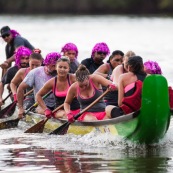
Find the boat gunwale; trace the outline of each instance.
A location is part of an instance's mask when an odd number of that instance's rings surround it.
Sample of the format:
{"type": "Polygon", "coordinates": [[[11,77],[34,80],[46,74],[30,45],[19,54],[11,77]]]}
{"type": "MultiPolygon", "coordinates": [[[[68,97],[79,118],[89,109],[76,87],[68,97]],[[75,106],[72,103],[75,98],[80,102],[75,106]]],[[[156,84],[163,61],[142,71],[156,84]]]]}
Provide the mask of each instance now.
{"type": "MultiPolygon", "coordinates": [[[[88,122],[75,121],[73,124],[77,126],[94,126],[109,125],[117,124],[122,122],[126,122],[131,120],[134,119],[139,116],[140,112],[140,110],[139,110],[137,111],[136,111],[126,115],[122,115],[122,116],[110,119],[101,120],[97,121],[86,121],[88,122]]],[[[42,118],[46,117],[45,116],[37,113],[30,112],[29,111],[28,116],[34,116],[42,118]]],[[[68,121],[64,119],[57,119],[51,118],[50,121],[55,122],[64,123],[68,121]]]]}

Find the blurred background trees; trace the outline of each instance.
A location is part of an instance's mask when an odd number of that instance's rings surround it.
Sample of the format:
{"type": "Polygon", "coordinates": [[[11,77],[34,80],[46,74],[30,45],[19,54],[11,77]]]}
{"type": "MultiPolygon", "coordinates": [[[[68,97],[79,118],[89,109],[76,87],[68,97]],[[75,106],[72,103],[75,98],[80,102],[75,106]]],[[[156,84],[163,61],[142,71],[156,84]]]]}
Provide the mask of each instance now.
{"type": "Polygon", "coordinates": [[[173,0],[0,0],[0,13],[3,14],[168,14],[172,15],[173,11],[173,0]]]}

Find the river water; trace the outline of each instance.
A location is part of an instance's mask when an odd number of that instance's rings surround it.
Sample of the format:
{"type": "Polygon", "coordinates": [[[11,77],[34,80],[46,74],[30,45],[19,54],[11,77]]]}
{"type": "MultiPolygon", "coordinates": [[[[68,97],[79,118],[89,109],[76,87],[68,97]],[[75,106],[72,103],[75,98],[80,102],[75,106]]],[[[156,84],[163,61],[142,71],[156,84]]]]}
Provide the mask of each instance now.
{"type": "MultiPolygon", "coordinates": [[[[24,131],[30,126],[21,121],[16,129],[0,130],[0,171],[5,173],[8,172],[40,172],[44,173],[61,172],[100,172],[104,173],[121,172],[157,172],[161,173],[169,172],[173,172],[173,122],[171,122],[170,127],[166,135],[158,144],[154,144],[150,146],[140,145],[134,144],[129,141],[125,141],[121,138],[112,136],[110,134],[102,135],[92,133],[84,136],[65,135],[63,136],[49,136],[46,134],[25,134],[24,131]]],[[[144,61],[149,60],[153,60],[158,62],[162,69],[163,75],[167,78],[169,85],[173,85],[172,70],[173,59],[171,42],[173,39],[173,18],[167,17],[148,17],[126,16],[115,16],[113,15],[103,16],[44,16],[31,16],[0,15],[0,27],[7,25],[16,30],[23,36],[29,40],[34,46],[40,48],[44,57],[48,53],[52,51],[56,51],[60,52],[62,46],[68,42],[72,42],[76,44],[79,50],[78,60],[80,61],[85,58],[90,57],[93,46],[98,42],[107,42],[111,52],[118,49],[124,52],[132,50],[137,54],[143,57],[144,61]]],[[[5,55],[4,50],[5,44],[2,39],[0,42],[0,62],[5,61],[5,55]]]]}

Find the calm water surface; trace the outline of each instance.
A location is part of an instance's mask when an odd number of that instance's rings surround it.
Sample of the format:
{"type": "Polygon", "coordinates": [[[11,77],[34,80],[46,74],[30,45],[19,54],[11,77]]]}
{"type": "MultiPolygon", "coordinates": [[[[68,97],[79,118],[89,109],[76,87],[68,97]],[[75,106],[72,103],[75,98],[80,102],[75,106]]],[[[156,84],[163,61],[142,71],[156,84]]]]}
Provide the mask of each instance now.
{"type": "MultiPolygon", "coordinates": [[[[0,171],[5,173],[8,172],[44,172],[48,173],[59,172],[101,172],[106,173],[119,172],[157,172],[161,173],[169,172],[173,172],[173,122],[171,122],[168,132],[164,138],[157,144],[149,146],[133,144],[118,137],[111,136],[109,133],[105,135],[92,133],[84,136],[65,135],[63,136],[49,136],[46,134],[25,134],[24,131],[30,127],[30,126],[21,121],[17,129],[0,130],[0,171]]],[[[173,85],[172,72],[173,57],[172,53],[173,27],[173,18],[163,17],[147,17],[107,16],[19,16],[6,16],[0,15],[0,26],[8,25],[20,32],[22,36],[26,37],[34,46],[41,49],[43,56],[52,51],[56,51],[60,52],[62,46],[68,42],[73,42],[78,46],[79,52],[79,61],[90,56],[93,46],[98,42],[106,42],[110,48],[111,52],[114,50],[119,49],[125,52],[132,50],[137,54],[143,57],[144,61],[149,60],[157,61],[162,68],[164,76],[167,77],[169,85],[173,85]]],[[[0,44],[0,63],[5,59],[4,49],[5,45],[1,39],[0,44]]]]}

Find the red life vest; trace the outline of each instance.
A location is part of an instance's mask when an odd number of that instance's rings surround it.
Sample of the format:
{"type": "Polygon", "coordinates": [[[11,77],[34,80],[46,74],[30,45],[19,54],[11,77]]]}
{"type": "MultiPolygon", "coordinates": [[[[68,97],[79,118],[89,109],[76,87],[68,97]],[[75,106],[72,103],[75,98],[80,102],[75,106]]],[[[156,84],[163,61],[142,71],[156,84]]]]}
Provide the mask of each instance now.
{"type": "Polygon", "coordinates": [[[169,98],[170,108],[173,108],[173,91],[172,87],[168,87],[169,94],[169,98]]]}
{"type": "Polygon", "coordinates": [[[122,105],[120,107],[123,111],[126,114],[139,110],[141,106],[141,100],[142,88],[143,82],[139,80],[138,79],[135,83],[135,88],[136,88],[134,93],[130,96],[124,97],[122,101],[122,105]]]}

